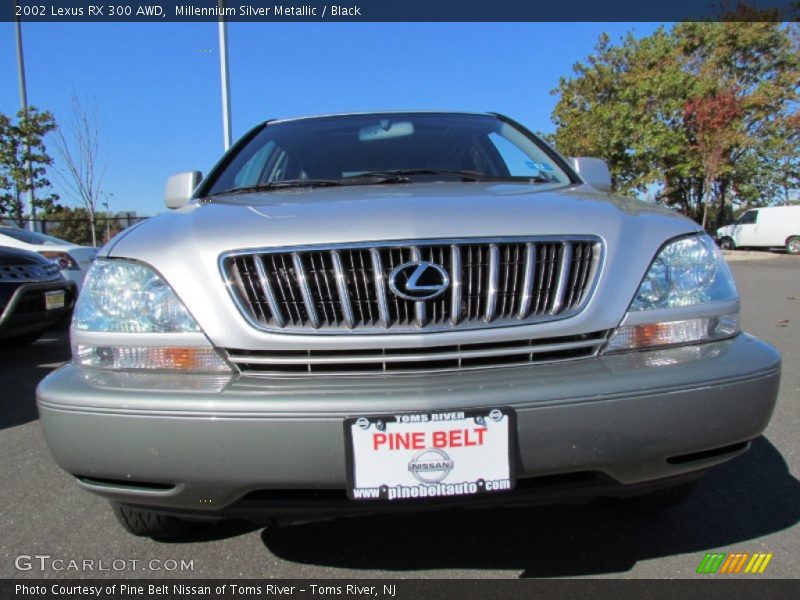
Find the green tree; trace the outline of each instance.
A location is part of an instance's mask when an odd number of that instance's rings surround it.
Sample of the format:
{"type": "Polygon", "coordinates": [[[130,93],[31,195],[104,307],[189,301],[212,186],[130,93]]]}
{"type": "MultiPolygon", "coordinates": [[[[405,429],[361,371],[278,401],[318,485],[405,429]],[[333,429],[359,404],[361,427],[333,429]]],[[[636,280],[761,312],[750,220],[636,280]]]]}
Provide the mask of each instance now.
{"type": "Polygon", "coordinates": [[[553,93],[560,96],[553,113],[556,146],[566,154],[598,156],[609,162],[616,192],[635,195],[656,187],[659,200],[703,222],[713,219],[718,223],[730,212],[733,201],[752,203],[769,201],[783,176],[784,190],[797,185],[796,170],[798,150],[797,123],[790,114],[797,102],[800,77],[800,56],[796,23],[724,21],[677,24],[668,30],[662,27],[648,37],[636,38],[629,34],[614,45],[606,35],[601,36],[593,54],[573,67],[573,76],[562,78],[553,93]],[[716,201],[716,212],[709,212],[716,201]]]}
{"type": "Polygon", "coordinates": [[[97,231],[93,234],[91,229],[92,225],[87,209],[80,207],[76,208],[60,207],[58,209],[42,215],[47,223],[46,234],[64,239],[79,245],[92,245],[98,238],[105,243],[122,229],[113,216],[105,212],[96,212],[93,219],[97,231]],[[106,224],[108,220],[108,235],[106,235],[106,224]]]}
{"type": "Polygon", "coordinates": [[[50,182],[47,177],[47,169],[52,165],[53,160],[46,150],[45,136],[57,128],[53,115],[47,111],[41,112],[34,107],[29,107],[27,113],[20,111],[15,122],[0,113],[0,215],[11,218],[20,226],[24,226],[25,212],[32,207],[26,207],[25,198],[29,191],[34,192],[34,208],[41,210],[52,210],[57,204],[58,196],[50,191],[50,182]]]}
{"type": "Polygon", "coordinates": [[[788,115],[776,124],[777,135],[773,136],[773,142],[769,149],[774,158],[773,162],[779,190],[777,196],[781,196],[783,204],[790,204],[790,190],[800,188],[800,153],[798,149],[800,145],[800,110],[788,115]]]}
{"type": "Polygon", "coordinates": [[[690,77],[680,69],[674,50],[674,40],[662,26],[651,36],[639,40],[629,33],[619,45],[613,45],[607,34],[601,36],[593,54],[585,62],[573,65],[574,78],[562,77],[558,88],[552,92],[560,96],[552,116],[556,127],[556,146],[562,151],[571,155],[596,156],[609,162],[615,191],[630,194],[643,191],[660,176],[667,167],[686,167],[686,156],[681,153],[685,139],[673,125],[680,120],[684,102],[690,92],[690,77]]]}

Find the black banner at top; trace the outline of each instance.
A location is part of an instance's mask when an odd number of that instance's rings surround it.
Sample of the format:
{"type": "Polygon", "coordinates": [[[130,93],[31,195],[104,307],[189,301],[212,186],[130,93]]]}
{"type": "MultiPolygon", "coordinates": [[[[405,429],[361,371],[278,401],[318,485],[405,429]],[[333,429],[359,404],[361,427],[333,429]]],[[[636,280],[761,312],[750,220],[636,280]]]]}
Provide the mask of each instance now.
{"type": "Polygon", "coordinates": [[[733,12],[733,20],[785,21],[797,19],[800,10],[798,0],[748,0],[744,3],[733,0],[572,0],[565,2],[550,0],[343,0],[336,2],[324,0],[192,0],[0,0],[0,21],[11,21],[17,18],[24,22],[207,22],[222,18],[230,22],[557,22],[561,21],[600,22],[618,21],[643,22],[722,20],[724,14],[733,12]]]}

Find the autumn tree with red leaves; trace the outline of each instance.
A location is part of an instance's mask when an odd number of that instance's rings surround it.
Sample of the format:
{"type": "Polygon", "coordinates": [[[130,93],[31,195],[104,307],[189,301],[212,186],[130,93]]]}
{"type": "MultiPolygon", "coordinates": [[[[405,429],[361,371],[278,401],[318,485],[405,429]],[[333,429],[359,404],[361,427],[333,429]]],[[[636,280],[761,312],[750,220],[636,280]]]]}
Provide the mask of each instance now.
{"type": "Polygon", "coordinates": [[[696,96],[688,100],[684,106],[684,123],[688,131],[691,151],[696,154],[698,162],[702,165],[704,177],[702,199],[703,208],[702,227],[706,227],[708,219],[708,210],[715,183],[721,172],[731,167],[730,158],[732,149],[740,143],[742,135],[740,121],[743,111],[736,89],[726,89],[701,96],[696,96]]]}

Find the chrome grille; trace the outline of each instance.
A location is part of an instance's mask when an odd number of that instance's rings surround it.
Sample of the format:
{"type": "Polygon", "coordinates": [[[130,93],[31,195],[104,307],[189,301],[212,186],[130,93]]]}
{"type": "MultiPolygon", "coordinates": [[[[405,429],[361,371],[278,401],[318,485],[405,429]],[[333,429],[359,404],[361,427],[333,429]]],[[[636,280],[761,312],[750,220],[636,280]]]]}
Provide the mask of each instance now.
{"type": "Polygon", "coordinates": [[[58,266],[54,262],[49,264],[4,265],[0,266],[0,282],[39,282],[56,280],[60,278],[60,271],[58,266]]]}
{"type": "Polygon", "coordinates": [[[568,360],[594,356],[607,340],[607,330],[587,334],[539,339],[526,339],[509,341],[441,346],[429,348],[389,348],[350,350],[268,350],[260,351],[233,349],[226,349],[228,358],[243,374],[256,376],[327,375],[357,375],[389,373],[416,373],[472,369],[502,366],[512,366],[568,360]]]}
{"type": "Polygon", "coordinates": [[[226,253],[221,259],[221,269],[233,297],[243,314],[254,327],[270,331],[301,331],[378,333],[481,328],[523,324],[567,317],[578,312],[585,304],[593,287],[602,253],[602,245],[596,238],[576,237],[567,239],[546,238],[483,240],[476,239],[377,243],[339,246],[257,250],[226,253]],[[438,297],[423,301],[403,299],[393,293],[388,284],[392,270],[415,259],[439,264],[451,276],[449,289],[438,297]]]}

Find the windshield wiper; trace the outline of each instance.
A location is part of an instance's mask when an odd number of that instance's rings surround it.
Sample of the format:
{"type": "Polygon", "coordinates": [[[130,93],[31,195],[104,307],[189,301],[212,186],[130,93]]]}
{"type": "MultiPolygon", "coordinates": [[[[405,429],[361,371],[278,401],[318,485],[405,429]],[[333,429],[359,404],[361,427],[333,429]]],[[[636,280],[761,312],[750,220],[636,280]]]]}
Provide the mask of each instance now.
{"type": "Polygon", "coordinates": [[[351,176],[344,179],[378,179],[377,183],[404,183],[410,181],[410,176],[419,175],[446,175],[459,178],[463,181],[473,181],[477,182],[484,181],[511,182],[540,183],[552,183],[549,179],[538,175],[529,177],[494,175],[474,171],[464,170],[422,169],[404,169],[366,172],[351,176]]]}
{"type": "Polygon", "coordinates": [[[411,176],[418,175],[444,175],[456,177],[463,181],[469,181],[537,183],[551,183],[551,181],[541,176],[534,176],[528,177],[493,175],[472,171],[445,170],[441,169],[402,169],[400,170],[370,171],[356,174],[339,179],[295,179],[279,180],[267,183],[233,188],[212,194],[207,197],[224,195],[241,194],[291,188],[343,186],[397,183],[406,183],[411,181],[411,176]]]}
{"type": "Polygon", "coordinates": [[[421,169],[403,169],[391,170],[369,171],[350,176],[344,179],[358,179],[367,178],[377,180],[381,183],[391,183],[393,182],[402,183],[410,181],[409,176],[416,175],[446,175],[455,176],[464,179],[476,181],[482,179],[484,175],[476,172],[433,169],[421,169]]]}
{"type": "Polygon", "coordinates": [[[209,197],[232,194],[240,194],[281,189],[291,188],[340,186],[345,185],[341,180],[321,179],[289,179],[285,180],[279,180],[267,183],[233,188],[212,194],[209,197]]]}

